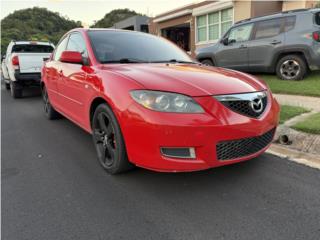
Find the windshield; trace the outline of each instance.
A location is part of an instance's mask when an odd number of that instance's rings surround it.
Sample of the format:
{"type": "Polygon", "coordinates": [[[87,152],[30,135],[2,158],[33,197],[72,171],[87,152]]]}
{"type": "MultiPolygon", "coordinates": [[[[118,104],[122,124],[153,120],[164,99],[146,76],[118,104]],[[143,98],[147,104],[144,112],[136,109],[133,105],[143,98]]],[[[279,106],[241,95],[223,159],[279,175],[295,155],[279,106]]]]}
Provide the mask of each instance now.
{"type": "Polygon", "coordinates": [[[88,33],[95,55],[99,62],[104,63],[128,63],[135,62],[133,63],[148,62],[148,63],[155,62],[192,62],[192,59],[188,55],[175,45],[161,38],[148,34],[136,32],[124,31],[113,31],[107,30],[103,31],[99,30],[90,30],[88,33]]]}
{"type": "Polygon", "coordinates": [[[54,50],[52,46],[46,45],[27,44],[16,44],[18,45],[14,45],[12,49],[12,52],[17,53],[21,53],[25,52],[30,53],[50,53],[54,50]]]}

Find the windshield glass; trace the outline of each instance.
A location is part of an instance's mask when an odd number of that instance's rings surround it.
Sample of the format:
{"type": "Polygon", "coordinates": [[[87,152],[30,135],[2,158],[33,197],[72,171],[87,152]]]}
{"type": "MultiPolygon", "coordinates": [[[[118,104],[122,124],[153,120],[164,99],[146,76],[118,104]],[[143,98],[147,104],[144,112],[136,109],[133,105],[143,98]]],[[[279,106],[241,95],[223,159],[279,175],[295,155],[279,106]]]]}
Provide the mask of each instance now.
{"type": "Polygon", "coordinates": [[[12,52],[17,53],[21,53],[25,52],[30,53],[50,53],[54,50],[52,46],[46,45],[27,44],[16,44],[18,45],[14,45],[12,49],[12,52]]]}
{"type": "Polygon", "coordinates": [[[127,63],[132,62],[136,63],[143,62],[192,62],[190,57],[178,47],[168,41],[150,34],[126,31],[92,30],[87,32],[88,33],[95,55],[98,61],[102,63],[127,63]]]}

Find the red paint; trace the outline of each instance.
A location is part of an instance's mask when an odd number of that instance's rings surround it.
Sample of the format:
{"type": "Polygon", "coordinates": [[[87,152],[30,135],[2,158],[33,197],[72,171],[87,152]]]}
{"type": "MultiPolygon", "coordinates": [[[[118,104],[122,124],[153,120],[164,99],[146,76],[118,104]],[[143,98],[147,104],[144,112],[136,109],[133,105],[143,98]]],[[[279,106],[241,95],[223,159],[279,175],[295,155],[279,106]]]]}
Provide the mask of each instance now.
{"type": "Polygon", "coordinates": [[[72,51],[65,51],[63,52],[62,53],[60,59],[61,62],[72,63],[82,63],[83,59],[82,60],[82,56],[80,52],[72,51]]]}
{"type": "Polygon", "coordinates": [[[244,93],[268,89],[265,83],[252,76],[235,71],[192,64],[100,64],[95,58],[85,29],[75,29],[85,38],[89,59],[89,66],[82,66],[81,64],[63,63],[52,59],[44,64],[42,79],[48,90],[50,101],[54,108],[87,131],[91,133],[90,118],[90,108],[93,101],[97,98],[101,98],[108,103],[115,113],[121,128],[125,142],[129,159],[133,163],[142,167],[159,171],[191,171],[210,168],[250,159],[262,153],[265,149],[253,155],[230,161],[220,161],[216,159],[215,144],[219,141],[251,137],[260,135],[276,127],[278,123],[279,111],[279,105],[268,90],[269,103],[263,115],[258,119],[246,117],[230,110],[214,99],[212,95],[236,93],[244,93]],[[205,112],[197,114],[166,113],[149,110],[135,102],[131,97],[129,92],[136,89],[158,90],[181,93],[190,96],[201,105],[205,112]],[[195,147],[197,158],[193,160],[170,159],[160,155],[160,147],[195,147]]]}

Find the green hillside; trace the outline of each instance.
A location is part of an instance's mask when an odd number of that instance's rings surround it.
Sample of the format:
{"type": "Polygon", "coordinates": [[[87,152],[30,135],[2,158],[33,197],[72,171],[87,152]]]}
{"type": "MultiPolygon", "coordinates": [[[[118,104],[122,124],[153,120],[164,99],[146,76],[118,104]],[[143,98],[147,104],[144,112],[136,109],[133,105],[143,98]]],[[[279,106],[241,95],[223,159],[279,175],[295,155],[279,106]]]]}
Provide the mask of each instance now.
{"type": "Polygon", "coordinates": [[[123,20],[133,16],[139,15],[143,15],[135,12],[135,11],[124,8],[126,9],[119,9],[113,10],[105,15],[103,18],[95,22],[91,27],[102,28],[106,28],[111,27],[116,23],[123,20]]]}
{"type": "Polygon", "coordinates": [[[35,8],[30,8],[16,11],[1,20],[1,49],[2,55],[4,52],[8,44],[12,39],[17,40],[47,40],[51,41],[56,44],[64,33],[71,29],[78,27],[81,27],[81,22],[77,22],[63,17],[57,13],[50,11],[45,8],[33,7],[35,8]]]}

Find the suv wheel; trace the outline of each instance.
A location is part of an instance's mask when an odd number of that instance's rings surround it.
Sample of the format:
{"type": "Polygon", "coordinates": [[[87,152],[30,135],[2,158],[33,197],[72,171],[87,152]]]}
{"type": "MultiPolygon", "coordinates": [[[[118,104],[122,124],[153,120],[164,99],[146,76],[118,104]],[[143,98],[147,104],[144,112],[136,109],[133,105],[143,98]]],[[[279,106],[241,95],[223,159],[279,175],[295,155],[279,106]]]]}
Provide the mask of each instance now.
{"type": "Polygon", "coordinates": [[[92,121],[92,131],[93,141],[97,151],[98,159],[101,165],[107,172],[111,174],[115,174],[123,172],[128,170],[134,166],[128,161],[126,149],[124,141],[119,124],[114,114],[110,108],[105,104],[100,104],[96,109],[92,121]]]}
{"type": "Polygon", "coordinates": [[[276,73],[279,78],[285,80],[302,80],[306,74],[307,72],[307,67],[306,63],[303,58],[297,55],[289,55],[282,57],[278,62],[276,68],[276,73]]]}
{"type": "Polygon", "coordinates": [[[200,62],[204,65],[210,66],[214,66],[213,62],[209,59],[205,59],[200,62]]]}
{"type": "Polygon", "coordinates": [[[12,81],[10,81],[10,85],[11,95],[13,98],[21,98],[22,96],[22,87],[19,83],[12,81]]]}

